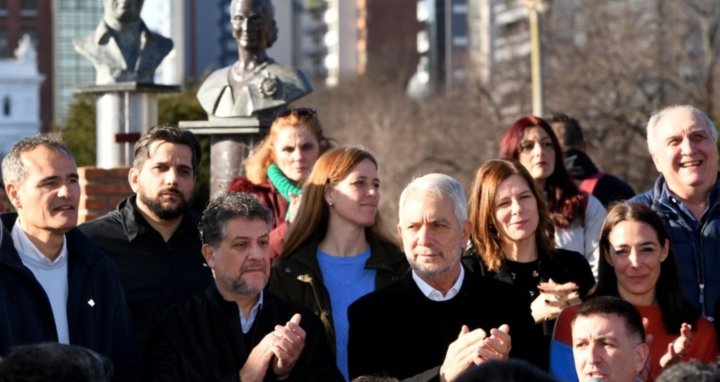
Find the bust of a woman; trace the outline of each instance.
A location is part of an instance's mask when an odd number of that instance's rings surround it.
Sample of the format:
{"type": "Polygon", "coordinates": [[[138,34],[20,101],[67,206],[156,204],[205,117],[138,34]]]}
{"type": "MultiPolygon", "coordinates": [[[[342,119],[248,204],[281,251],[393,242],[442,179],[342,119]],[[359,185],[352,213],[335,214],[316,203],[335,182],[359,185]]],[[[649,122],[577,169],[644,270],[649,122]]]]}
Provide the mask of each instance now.
{"type": "Polygon", "coordinates": [[[313,88],[309,80],[302,72],[279,64],[266,55],[266,51],[277,39],[277,28],[274,16],[274,8],[270,0],[233,0],[230,5],[232,32],[238,46],[238,60],[232,65],[213,72],[202,84],[197,94],[198,100],[210,118],[245,117],[256,115],[260,112],[284,107],[291,102],[309,93],[313,88]]]}

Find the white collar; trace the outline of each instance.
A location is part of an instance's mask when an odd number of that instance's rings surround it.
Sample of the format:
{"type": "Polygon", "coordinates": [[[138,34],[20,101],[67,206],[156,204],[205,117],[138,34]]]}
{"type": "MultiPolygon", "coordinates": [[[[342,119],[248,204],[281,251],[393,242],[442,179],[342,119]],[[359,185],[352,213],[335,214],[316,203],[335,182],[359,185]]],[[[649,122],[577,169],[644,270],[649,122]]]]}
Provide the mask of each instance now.
{"type": "Polygon", "coordinates": [[[458,295],[464,279],[464,268],[461,264],[460,269],[460,273],[456,281],[444,296],[440,291],[427,284],[413,269],[412,273],[412,277],[420,290],[427,298],[433,301],[447,301],[458,295]]]}
{"type": "Polygon", "coordinates": [[[20,221],[20,217],[18,217],[12,229],[11,234],[14,246],[19,255],[45,265],[52,265],[60,263],[63,259],[67,257],[67,244],[65,236],[63,236],[63,243],[59,255],[55,260],[51,260],[42,253],[28,237],[21,227],[20,221]]]}

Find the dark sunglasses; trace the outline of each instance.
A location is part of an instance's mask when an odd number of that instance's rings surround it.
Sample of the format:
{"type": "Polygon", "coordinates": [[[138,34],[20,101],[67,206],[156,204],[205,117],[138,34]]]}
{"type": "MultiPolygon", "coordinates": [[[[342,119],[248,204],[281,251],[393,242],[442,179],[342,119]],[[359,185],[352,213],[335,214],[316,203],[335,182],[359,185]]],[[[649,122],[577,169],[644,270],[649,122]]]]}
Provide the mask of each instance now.
{"type": "Polygon", "coordinates": [[[275,113],[274,118],[280,118],[290,116],[292,113],[299,117],[304,117],[311,118],[316,117],[317,113],[315,109],[303,107],[297,108],[287,108],[280,110],[275,113]]]}

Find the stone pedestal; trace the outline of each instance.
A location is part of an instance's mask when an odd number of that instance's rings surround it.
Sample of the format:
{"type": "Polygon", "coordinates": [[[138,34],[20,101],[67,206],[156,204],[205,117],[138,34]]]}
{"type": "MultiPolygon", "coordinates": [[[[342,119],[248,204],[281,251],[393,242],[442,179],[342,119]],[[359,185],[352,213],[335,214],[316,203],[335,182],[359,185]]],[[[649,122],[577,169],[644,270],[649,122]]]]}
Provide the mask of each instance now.
{"type": "Polygon", "coordinates": [[[235,178],[244,174],[243,160],[247,158],[251,151],[267,132],[268,122],[254,118],[224,118],[205,121],[181,121],[178,126],[189,130],[197,135],[211,135],[211,148],[210,156],[211,164],[210,197],[212,198],[223,192],[226,192],[231,181],[235,178]]]}
{"type": "Polygon", "coordinates": [[[180,86],[174,86],[128,82],[114,84],[86,86],[76,89],[75,93],[97,95],[96,108],[96,167],[108,169],[131,166],[134,159],[134,144],[147,129],[157,124],[158,120],[158,94],[163,93],[176,92],[180,91],[180,86]]]}

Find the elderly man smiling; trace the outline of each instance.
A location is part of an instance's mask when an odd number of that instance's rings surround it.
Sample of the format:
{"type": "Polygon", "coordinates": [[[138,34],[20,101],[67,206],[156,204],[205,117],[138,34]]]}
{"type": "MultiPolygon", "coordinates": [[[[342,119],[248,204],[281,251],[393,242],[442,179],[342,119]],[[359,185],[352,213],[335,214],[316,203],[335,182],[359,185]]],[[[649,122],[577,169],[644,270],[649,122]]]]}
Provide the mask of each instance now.
{"type": "Polygon", "coordinates": [[[648,148],[656,167],[661,174],[653,189],[635,197],[630,201],[649,205],[662,219],[670,235],[670,240],[677,259],[679,273],[685,298],[711,320],[714,316],[716,300],[720,297],[720,246],[720,184],[718,178],[717,130],[713,122],[704,113],[689,105],[678,105],[668,107],[654,114],[647,123],[647,136],[648,148]]]}

